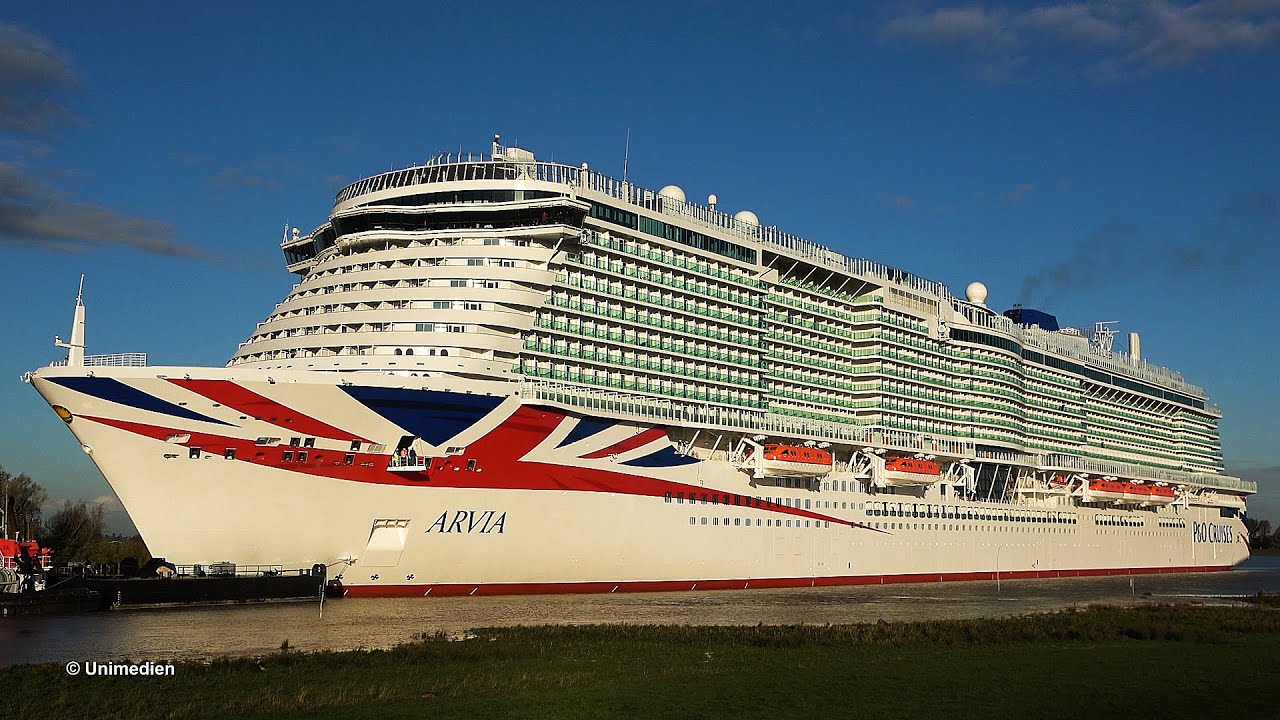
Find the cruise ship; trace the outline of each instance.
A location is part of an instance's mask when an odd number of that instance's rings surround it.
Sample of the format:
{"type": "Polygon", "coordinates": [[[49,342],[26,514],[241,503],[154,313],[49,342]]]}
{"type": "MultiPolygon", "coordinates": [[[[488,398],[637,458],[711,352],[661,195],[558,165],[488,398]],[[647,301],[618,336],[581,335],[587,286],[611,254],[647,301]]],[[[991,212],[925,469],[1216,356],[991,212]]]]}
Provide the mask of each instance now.
{"type": "Polygon", "coordinates": [[[339,191],[327,220],[309,233],[286,229],[280,248],[297,282],[222,367],[154,367],[141,354],[85,355],[83,302],[78,298],[66,358],[24,376],[62,419],[119,497],[153,554],[181,563],[233,562],[291,568],[325,564],[337,590],[349,596],[414,596],[782,587],[1227,570],[1248,557],[1244,501],[1257,485],[1224,474],[1216,405],[1176,372],[1146,362],[1132,333],[1123,352],[1109,323],[1082,332],[1032,308],[993,311],[978,281],[958,297],[942,284],[870,260],[856,259],[764,224],[752,211],[724,212],[714,195],[698,205],[674,184],[655,191],[579,166],[544,161],[495,137],[489,154],[437,156],[424,164],[367,177],[339,191]]]}

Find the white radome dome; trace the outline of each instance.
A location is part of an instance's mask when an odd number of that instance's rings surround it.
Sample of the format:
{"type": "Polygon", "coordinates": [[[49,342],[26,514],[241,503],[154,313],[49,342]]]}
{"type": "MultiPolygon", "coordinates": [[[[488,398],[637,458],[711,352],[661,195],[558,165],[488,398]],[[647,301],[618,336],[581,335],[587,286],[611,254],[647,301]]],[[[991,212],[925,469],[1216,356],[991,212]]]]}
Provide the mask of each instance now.
{"type": "Polygon", "coordinates": [[[742,210],[734,214],[735,221],[758,226],[760,225],[760,221],[757,215],[753,212],[749,210],[742,210]]]}
{"type": "Polygon", "coordinates": [[[672,199],[681,202],[687,202],[686,195],[681,187],[674,185],[669,185],[662,187],[658,194],[661,197],[672,199]]]}
{"type": "Polygon", "coordinates": [[[984,283],[978,282],[972,282],[966,288],[965,294],[968,301],[980,305],[985,304],[988,294],[988,290],[984,283]]]}

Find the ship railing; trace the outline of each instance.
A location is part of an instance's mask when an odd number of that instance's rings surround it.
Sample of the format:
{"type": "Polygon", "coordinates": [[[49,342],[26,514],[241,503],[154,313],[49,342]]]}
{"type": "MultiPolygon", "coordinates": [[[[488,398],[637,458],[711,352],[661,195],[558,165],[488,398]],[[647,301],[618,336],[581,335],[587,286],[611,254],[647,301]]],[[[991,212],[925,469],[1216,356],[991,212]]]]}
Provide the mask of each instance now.
{"type": "Polygon", "coordinates": [[[335,206],[364,194],[413,185],[457,181],[492,180],[533,180],[589,190],[653,211],[686,218],[733,236],[762,243],[833,269],[895,283],[948,300],[952,298],[945,285],[871,260],[849,257],[811,241],[782,231],[775,226],[764,226],[744,221],[717,209],[664,196],[626,181],[586,169],[556,163],[491,160],[488,156],[473,154],[442,154],[426,163],[365,178],[340,189],[335,198],[335,206]]]}
{"type": "Polygon", "coordinates": [[[974,457],[974,443],[931,434],[871,426],[862,426],[786,416],[701,403],[689,403],[668,399],[591,389],[576,385],[527,380],[522,383],[522,396],[527,400],[546,402],[561,406],[628,418],[674,425],[714,428],[784,437],[804,438],[852,445],[963,457],[974,457]]]}
{"type": "Polygon", "coordinates": [[[615,416],[674,425],[713,428],[784,437],[808,438],[845,444],[1037,466],[1048,468],[1065,468],[1098,474],[1158,480],[1252,493],[1257,492],[1257,483],[1230,476],[1161,469],[1127,463],[1099,461],[1066,454],[1039,455],[1010,449],[976,449],[974,442],[929,433],[898,430],[871,425],[861,426],[791,417],[768,413],[587,388],[582,386],[542,381],[527,380],[522,382],[522,395],[525,399],[615,416]]]}
{"type": "Polygon", "coordinates": [[[393,455],[387,469],[394,472],[417,472],[426,469],[429,458],[425,456],[403,457],[397,455],[393,455]]]}
{"type": "Polygon", "coordinates": [[[1065,468],[1101,475],[1111,475],[1128,478],[1144,478],[1183,484],[1190,484],[1227,490],[1233,490],[1245,493],[1257,493],[1257,483],[1232,476],[1207,474],[1148,467],[1130,463],[1094,460],[1066,454],[1048,454],[1043,457],[1042,467],[1065,468]]]}
{"type": "Polygon", "coordinates": [[[187,565],[175,565],[177,575],[192,577],[253,577],[293,575],[304,576],[312,574],[312,568],[286,569],[281,565],[275,564],[239,564],[227,562],[225,563],[210,563],[187,565]]]}
{"type": "MultiPolygon", "coordinates": [[[[89,367],[147,367],[147,353],[118,353],[113,354],[88,355],[83,358],[83,365],[89,367]]],[[[51,362],[50,366],[57,367],[67,366],[67,359],[51,362]]]]}

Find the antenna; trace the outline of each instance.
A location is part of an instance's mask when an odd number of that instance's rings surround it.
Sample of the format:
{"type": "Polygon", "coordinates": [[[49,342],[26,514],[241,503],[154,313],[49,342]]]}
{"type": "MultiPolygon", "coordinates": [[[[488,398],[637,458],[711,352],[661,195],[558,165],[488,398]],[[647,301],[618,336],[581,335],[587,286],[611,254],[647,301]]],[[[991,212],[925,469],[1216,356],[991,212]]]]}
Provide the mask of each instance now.
{"type": "Polygon", "coordinates": [[[1095,328],[1092,340],[1092,348],[1095,353],[1107,357],[1111,357],[1115,332],[1110,326],[1118,323],[1115,321],[1100,321],[1095,323],[1095,328]]]}
{"type": "Polygon", "coordinates": [[[624,162],[623,175],[622,179],[624,183],[627,181],[629,160],[629,141],[630,133],[629,128],[627,128],[624,149],[624,162]]]}

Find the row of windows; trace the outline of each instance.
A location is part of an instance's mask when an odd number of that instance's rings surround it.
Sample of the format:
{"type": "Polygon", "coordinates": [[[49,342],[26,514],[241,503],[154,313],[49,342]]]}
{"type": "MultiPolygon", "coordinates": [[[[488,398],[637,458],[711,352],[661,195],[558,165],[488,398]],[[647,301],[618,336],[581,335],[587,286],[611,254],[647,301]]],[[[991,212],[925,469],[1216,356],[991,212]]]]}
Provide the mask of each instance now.
{"type": "Polygon", "coordinates": [[[1204,401],[1179,393],[1130,379],[1124,376],[1100,370],[1041,352],[1025,349],[1018,343],[1011,339],[990,334],[960,329],[951,329],[951,336],[953,340],[997,347],[1019,355],[1027,361],[1087,377],[1103,385],[1121,387],[1137,393],[1204,410],[1204,401]]]}
{"type": "Polygon", "coordinates": [[[880,516],[897,517],[950,519],[1026,523],[1063,524],[1076,524],[1079,520],[1074,514],[1031,511],[993,511],[985,509],[944,506],[897,503],[869,503],[867,514],[874,517],[880,516]]]}
{"type": "Polygon", "coordinates": [[[753,264],[757,264],[757,254],[754,249],[708,236],[688,229],[646,217],[642,217],[633,212],[593,202],[590,211],[590,217],[614,224],[698,249],[753,264]]]}
{"type": "MultiPolygon", "coordinates": [[[[754,527],[785,527],[806,528],[813,527],[817,528],[830,527],[830,521],[820,521],[765,518],[761,519],[757,518],[754,522],[754,527]]],[[[710,526],[736,526],[753,527],[753,519],[733,518],[724,517],[710,517],[710,526]]],[[[689,516],[689,525],[708,525],[709,518],[705,516],[699,517],[689,516]]]]}
{"type": "Polygon", "coordinates": [[[441,192],[423,193],[386,198],[362,204],[357,207],[381,206],[385,205],[400,206],[422,206],[442,204],[476,204],[530,201],[563,197],[561,193],[537,190],[462,190],[441,192]]]}

